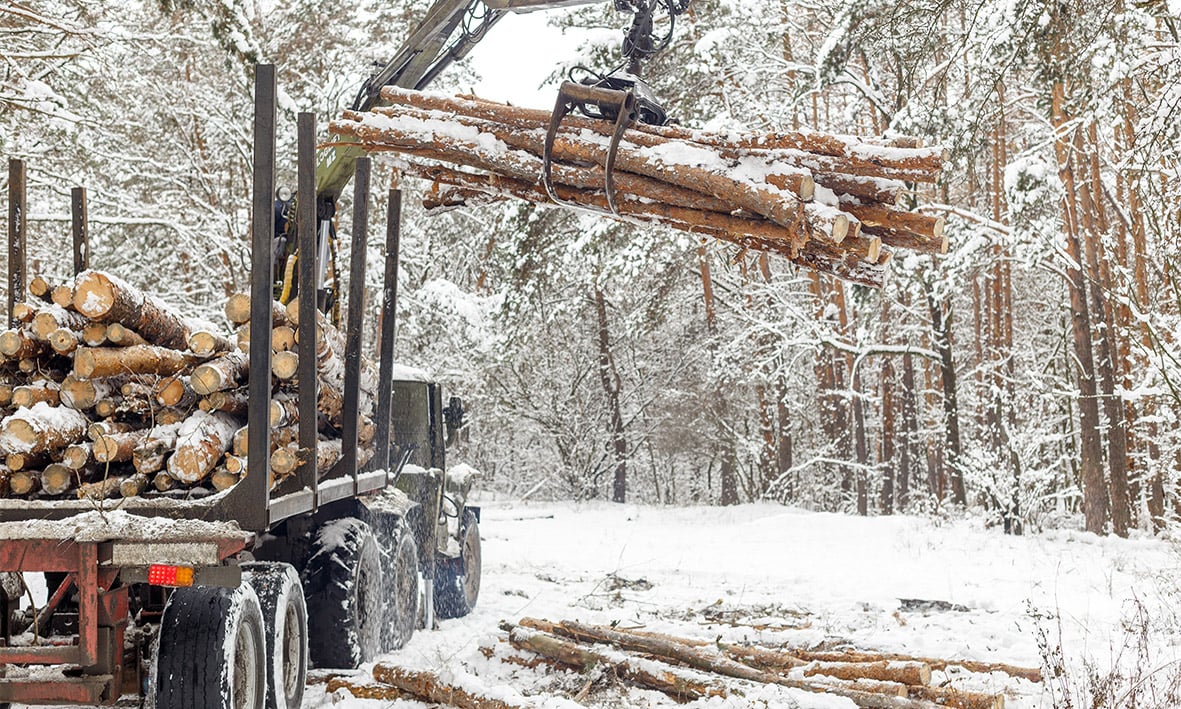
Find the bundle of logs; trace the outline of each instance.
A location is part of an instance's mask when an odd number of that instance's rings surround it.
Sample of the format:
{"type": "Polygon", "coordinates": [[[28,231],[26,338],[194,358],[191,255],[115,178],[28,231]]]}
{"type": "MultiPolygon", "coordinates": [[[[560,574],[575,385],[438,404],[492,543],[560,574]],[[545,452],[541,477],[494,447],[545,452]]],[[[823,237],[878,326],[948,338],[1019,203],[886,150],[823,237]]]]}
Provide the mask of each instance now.
{"type": "MultiPolygon", "coordinates": [[[[614,123],[567,116],[556,134],[551,153],[552,196],[561,202],[635,223],[655,224],[736,243],[745,249],[780,253],[798,265],[868,286],[881,287],[894,248],[945,254],[944,220],[897,206],[909,183],[934,183],[945,159],[942,149],[920,147],[916,139],[905,138],[873,142],[816,132],[723,133],[636,124],[624,133],[614,159],[612,202],[607,199],[605,173],[614,123]]],[[[393,152],[404,156],[399,166],[405,174],[430,179],[434,185],[423,201],[429,211],[512,198],[543,204],[555,203],[542,183],[544,144],[551,113],[469,98],[454,98],[385,86],[380,95],[391,105],[364,112],[347,111],[329,127],[342,143],[356,143],[369,152],[393,152]]]]}
{"type": "MultiPolygon", "coordinates": [[[[14,326],[0,335],[0,496],[47,497],[66,495],[94,498],[197,494],[232,487],[245,473],[250,296],[233,294],[225,305],[227,320],[238,328],[233,334],[191,318],[115,276],[97,271],[84,271],[71,282],[54,286],[39,276],[30,281],[31,301],[14,305],[14,326]]],[[[297,444],[296,372],[301,349],[297,333],[298,301],[273,304],[273,331],[257,339],[274,350],[270,415],[272,446],[270,473],[272,488],[293,475],[304,458],[297,444]]],[[[317,359],[319,437],[316,467],[321,477],[340,459],[344,337],[324,318],[316,326],[316,341],[303,352],[317,359]]],[[[364,464],[375,429],[367,414],[372,407],[372,367],[363,367],[358,459],[364,464]]]]}
{"type": "MultiPolygon", "coordinates": [[[[532,668],[542,665],[588,673],[592,684],[595,676],[609,676],[630,685],[663,692],[679,702],[743,694],[754,685],[775,685],[802,691],[845,697],[857,706],[878,709],[935,709],[940,706],[961,709],[1004,709],[1004,695],[931,685],[932,672],[954,665],[967,672],[988,674],[997,672],[1034,682],[1041,682],[1040,670],[997,663],[926,658],[858,651],[816,651],[797,648],[774,649],[568,621],[556,623],[526,617],[515,624],[501,624],[514,651],[506,656],[491,647],[481,648],[485,656],[532,668]]],[[[373,668],[374,685],[341,677],[329,679],[328,690],[345,690],[359,697],[388,700],[407,698],[470,709],[515,709],[532,705],[484,696],[444,682],[438,675],[379,663],[373,668]]],[[[590,682],[575,701],[585,698],[590,682]]]]}

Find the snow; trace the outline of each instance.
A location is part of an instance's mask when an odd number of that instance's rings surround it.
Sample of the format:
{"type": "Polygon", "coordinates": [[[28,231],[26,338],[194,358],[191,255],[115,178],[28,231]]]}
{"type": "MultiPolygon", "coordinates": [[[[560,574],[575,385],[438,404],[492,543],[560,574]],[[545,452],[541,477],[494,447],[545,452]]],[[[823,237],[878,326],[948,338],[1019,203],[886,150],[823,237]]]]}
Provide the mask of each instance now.
{"type": "MultiPolygon", "coordinates": [[[[1084,660],[1110,666],[1113,648],[1128,640],[1121,626],[1129,603],[1138,598],[1161,618],[1174,618],[1175,600],[1159,580],[1172,575],[1181,559],[1168,541],[1144,538],[1125,540],[1069,531],[1014,538],[971,521],[904,516],[860,518],[761,504],[724,508],[656,508],[627,505],[484,501],[481,526],[484,565],[480,603],[470,617],[441,622],[438,632],[418,631],[405,649],[386,659],[405,666],[435,671],[470,690],[501,696],[529,696],[533,706],[571,706],[545,697],[573,696],[586,681],[579,674],[529,670],[502,660],[513,652],[501,640],[498,622],[526,616],[611,623],[706,639],[809,646],[834,639],[857,647],[926,656],[994,661],[1039,668],[1038,629],[1060,638],[1069,673],[1082,678],[1084,660]],[[904,598],[952,604],[901,604],[904,598]],[[1035,614],[1049,614],[1057,620],[1038,620],[1035,614]],[[493,648],[488,659],[479,647],[493,648]]],[[[1006,706],[1017,709],[1053,706],[1037,685],[996,673],[985,676],[951,668],[935,672],[934,684],[1007,693],[1006,706]]],[[[690,707],[851,707],[842,699],[759,686],[727,699],[697,700],[690,707]]],[[[386,703],[324,693],[323,684],[312,684],[304,704],[308,707],[370,708],[427,706],[416,702],[386,703]]],[[[615,688],[626,694],[591,695],[589,706],[674,706],[663,694],[615,688]]],[[[1157,628],[1155,667],[1176,659],[1181,637],[1157,628]]],[[[357,681],[372,681],[365,667],[357,681]]]]}
{"type": "Polygon", "coordinates": [[[167,542],[197,540],[214,540],[218,538],[243,538],[248,535],[233,522],[215,522],[200,520],[184,520],[136,515],[122,510],[103,511],[91,510],[60,520],[39,520],[0,523],[0,539],[10,540],[23,539],[57,539],[90,542],[110,540],[167,542]]]}

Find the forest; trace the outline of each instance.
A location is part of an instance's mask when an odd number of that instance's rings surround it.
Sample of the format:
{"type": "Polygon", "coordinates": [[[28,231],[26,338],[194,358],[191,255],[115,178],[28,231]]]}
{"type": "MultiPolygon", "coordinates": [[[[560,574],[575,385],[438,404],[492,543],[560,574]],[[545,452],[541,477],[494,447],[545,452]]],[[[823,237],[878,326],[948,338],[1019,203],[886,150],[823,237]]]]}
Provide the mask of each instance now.
{"type": "MultiPolygon", "coordinates": [[[[939,183],[915,186],[902,200],[947,221],[948,254],[899,256],[881,290],[852,285],[731,244],[520,202],[425,215],[419,200],[426,185],[379,161],[375,193],[397,183],[407,194],[397,333],[399,359],[427,370],[465,400],[471,421],[454,456],[483,471],[482,488],[516,499],[603,499],[666,505],[727,505],[754,500],[860,515],[978,515],[1008,534],[1064,526],[1117,535],[1158,530],[1181,513],[1181,360],[1180,188],[1181,4],[1176,0],[693,0],[665,52],[645,70],[671,117],[681,125],[719,130],[812,130],[862,136],[913,136],[949,151],[939,183]]],[[[78,184],[89,188],[93,264],[214,320],[225,297],[249,285],[251,84],[255,62],[275,62],[280,84],[280,183],[294,186],[295,113],[315,110],[322,139],[375,64],[387,60],[419,19],[423,2],[365,0],[350,3],[160,0],[37,0],[0,6],[0,153],[28,161],[30,271],[58,279],[69,274],[69,193],[78,184]]],[[[625,17],[602,3],[553,15],[553,24],[592,29],[580,63],[600,73],[616,66],[625,17]]],[[[369,234],[367,309],[376,322],[384,234],[369,234]]],[[[460,62],[431,87],[448,95],[467,92],[477,69],[460,62]]],[[[575,67],[554,65],[551,89],[575,67]]],[[[348,264],[347,238],[333,259],[348,264]]]]}

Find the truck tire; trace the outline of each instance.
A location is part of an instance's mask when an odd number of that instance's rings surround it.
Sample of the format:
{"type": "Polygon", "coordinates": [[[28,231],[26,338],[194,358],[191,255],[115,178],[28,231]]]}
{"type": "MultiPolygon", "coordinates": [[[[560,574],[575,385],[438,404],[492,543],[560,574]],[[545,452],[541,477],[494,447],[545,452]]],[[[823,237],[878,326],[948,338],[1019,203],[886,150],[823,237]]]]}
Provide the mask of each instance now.
{"type": "Polygon", "coordinates": [[[155,709],[263,709],[266,700],[265,645],[262,615],[257,597],[249,586],[243,585],[235,589],[208,587],[179,588],[174,591],[165,606],[160,625],[157,655],[152,680],[155,709]]]}
{"type": "Polygon", "coordinates": [[[309,619],[309,653],[312,664],[319,668],[353,669],[377,656],[380,648],[383,616],[382,599],[383,585],[381,557],[376,539],[369,525],[352,517],[330,521],[319,528],[303,576],[309,619]]]}
{"type": "Polygon", "coordinates": [[[409,641],[419,624],[419,581],[417,544],[408,529],[400,528],[396,533],[383,540],[383,575],[386,580],[384,601],[384,618],[382,637],[382,650],[388,652],[402,648],[409,641]]]}
{"type": "Polygon", "coordinates": [[[434,598],[435,613],[437,617],[445,619],[462,617],[468,615],[477,603],[480,587],[481,565],[481,546],[478,522],[474,513],[469,510],[464,510],[460,532],[460,545],[461,553],[459,559],[440,559],[436,569],[436,582],[434,598]]]}
{"type": "Polygon", "coordinates": [[[266,709],[297,709],[301,708],[308,663],[307,609],[300,579],[291,565],[277,562],[254,562],[242,565],[246,581],[254,590],[259,600],[265,629],[267,690],[266,709]]]}

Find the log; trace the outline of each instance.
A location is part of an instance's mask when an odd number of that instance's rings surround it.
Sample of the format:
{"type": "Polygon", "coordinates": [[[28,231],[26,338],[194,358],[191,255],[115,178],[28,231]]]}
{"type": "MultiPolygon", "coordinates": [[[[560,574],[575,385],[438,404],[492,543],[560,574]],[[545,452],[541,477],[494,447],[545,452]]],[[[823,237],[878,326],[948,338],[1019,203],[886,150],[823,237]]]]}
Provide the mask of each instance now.
{"type": "Polygon", "coordinates": [[[803,668],[804,676],[823,675],[847,680],[866,679],[893,682],[909,685],[930,685],[931,667],[924,663],[912,661],[882,661],[873,662],[813,662],[803,668]]]}
{"type": "Polygon", "coordinates": [[[75,331],[79,331],[87,324],[87,320],[79,314],[54,305],[44,307],[37,312],[30,325],[33,336],[38,339],[47,341],[50,334],[55,330],[63,328],[75,331]]]}
{"type": "Polygon", "coordinates": [[[148,476],[138,472],[122,479],[119,488],[120,495],[125,498],[140,496],[150,483],[148,476]]]}
{"type": "Polygon", "coordinates": [[[142,337],[121,323],[115,322],[107,325],[106,337],[111,344],[124,347],[149,344],[146,339],[142,337]]]}
{"type": "Polygon", "coordinates": [[[218,391],[212,393],[202,400],[206,405],[206,411],[221,411],[243,419],[248,413],[248,392],[243,388],[234,390],[218,391]]]}
{"type": "Polygon", "coordinates": [[[108,420],[94,422],[88,425],[86,433],[87,437],[92,441],[96,441],[99,437],[106,435],[126,433],[135,430],[135,426],[129,423],[108,420]]]}
{"type": "Polygon", "coordinates": [[[135,450],[147,436],[148,430],[141,430],[121,433],[113,433],[100,435],[93,440],[93,455],[96,462],[103,463],[131,461],[135,450]]]}
{"type": "Polygon", "coordinates": [[[959,666],[971,672],[985,673],[1000,672],[1037,683],[1042,681],[1041,669],[1022,667],[1003,663],[956,659],[919,657],[900,654],[853,650],[841,651],[811,651],[804,649],[791,648],[783,650],[805,661],[838,662],[912,661],[925,663],[934,670],[943,670],[950,666],[959,666]]]}
{"type": "Polygon", "coordinates": [[[54,463],[47,466],[41,474],[41,489],[44,494],[56,496],[64,493],[76,487],[78,482],[77,472],[59,463],[54,463]]]}
{"type": "Polygon", "coordinates": [[[54,352],[60,355],[65,356],[72,354],[80,344],[80,336],[72,330],[64,328],[58,328],[50,333],[47,340],[54,352]]]}
{"type": "Polygon", "coordinates": [[[83,483],[78,486],[77,494],[80,499],[85,499],[100,500],[114,497],[120,493],[125,478],[117,476],[108,476],[94,482],[83,483]]]}
{"type": "Polygon", "coordinates": [[[246,354],[239,352],[230,352],[218,358],[205,363],[194,369],[190,379],[190,385],[195,392],[200,395],[208,395],[214,392],[233,388],[237,386],[240,379],[246,376],[249,366],[249,359],[246,354]]]}
{"type": "Polygon", "coordinates": [[[120,374],[151,374],[163,376],[170,376],[186,370],[201,360],[197,357],[169,348],[150,345],[136,345],[125,347],[81,348],[74,355],[74,374],[83,379],[108,377],[120,374]]]}
{"type": "Polygon", "coordinates": [[[51,300],[57,306],[63,308],[72,308],[75,293],[73,288],[69,285],[63,284],[54,287],[51,293],[51,300]]]}
{"type": "Polygon", "coordinates": [[[30,281],[28,287],[30,294],[40,300],[48,303],[52,302],[51,292],[53,287],[40,275],[36,275],[30,281]]]}
{"type": "Polygon", "coordinates": [[[106,324],[91,322],[84,327],[81,333],[82,342],[91,347],[100,347],[107,343],[107,329],[106,324]]]}
{"type": "Polygon", "coordinates": [[[9,408],[14,389],[13,385],[6,383],[0,383],[0,408],[9,408]]]}
{"type": "Polygon", "coordinates": [[[192,331],[201,329],[160,301],[143,293],[118,277],[89,269],[78,275],[75,282],[74,309],[92,320],[110,323],[117,322],[133,330],[150,343],[175,350],[184,350],[188,344],[188,338],[192,331]]]}
{"type": "Polygon", "coordinates": [[[224,469],[230,473],[237,475],[245,474],[247,468],[247,459],[243,456],[238,456],[231,453],[227,453],[224,458],[223,465],[224,469]]]}
{"type": "Polygon", "coordinates": [[[38,468],[42,468],[52,462],[50,455],[46,452],[38,453],[10,453],[5,458],[5,465],[11,471],[17,471],[38,468]]]}
{"type": "Polygon", "coordinates": [[[69,468],[73,470],[81,470],[88,466],[93,459],[92,443],[88,442],[83,442],[69,445],[63,450],[61,462],[69,468]]]}
{"type": "Polygon", "coordinates": [[[352,696],[362,699],[370,699],[391,702],[406,697],[405,693],[393,686],[385,685],[359,684],[343,677],[333,677],[328,680],[325,690],[327,694],[331,695],[342,689],[349,692],[352,696]]]}
{"type": "Polygon", "coordinates": [[[17,496],[24,496],[36,493],[40,488],[41,481],[39,475],[29,471],[13,471],[9,477],[9,489],[11,494],[17,496]]]}
{"type": "Polygon", "coordinates": [[[96,402],[110,396],[112,392],[112,386],[108,381],[100,379],[82,379],[71,373],[64,378],[60,386],[60,400],[63,405],[78,410],[84,410],[93,408],[96,402]]]}
{"type": "MultiPolygon", "coordinates": [[[[822,133],[786,132],[715,133],[672,126],[657,126],[635,123],[624,134],[624,140],[640,147],[657,147],[673,141],[737,152],[760,151],[778,155],[797,153],[818,159],[835,159],[845,170],[860,174],[879,173],[883,176],[904,175],[901,180],[913,175],[924,181],[939,173],[946,158],[945,151],[939,148],[916,148],[913,139],[882,145],[822,133]]],[[[550,120],[551,112],[505,105],[469,97],[448,97],[389,86],[383,87],[381,96],[395,106],[375,109],[375,113],[400,116],[405,113],[404,107],[495,122],[525,132],[546,128],[550,120]]],[[[563,118],[563,127],[570,132],[588,131],[608,138],[615,128],[611,123],[572,115],[563,118]]]]}
{"type": "Polygon", "coordinates": [[[241,473],[232,472],[223,467],[218,467],[209,475],[210,483],[214,490],[220,491],[228,489],[234,486],[241,478],[241,473]]]}
{"type": "Polygon", "coordinates": [[[446,684],[437,676],[428,672],[411,670],[384,663],[376,663],[372,669],[373,676],[377,681],[390,685],[421,699],[428,701],[466,709],[524,709],[524,705],[511,704],[505,701],[475,694],[458,687],[446,684]]]}
{"type": "Polygon", "coordinates": [[[147,401],[142,399],[123,397],[108,397],[96,402],[93,408],[95,415],[101,418],[111,418],[118,413],[145,414],[149,412],[150,407],[147,401]]]}
{"type": "Polygon", "coordinates": [[[235,334],[236,350],[244,353],[249,353],[250,335],[250,327],[248,322],[238,327],[235,334]]]}
{"type": "MultiPolygon", "coordinates": [[[[250,319],[250,295],[245,293],[236,293],[228,296],[224,310],[227,320],[234,325],[242,325],[248,323],[250,319]]],[[[272,301],[272,324],[277,325],[283,325],[287,324],[286,310],[282,304],[276,301],[272,301]]]]}
{"type": "Polygon", "coordinates": [[[32,304],[24,302],[18,302],[13,305],[12,319],[15,325],[22,325],[30,323],[37,313],[39,309],[32,304]]]}
{"type": "Polygon", "coordinates": [[[516,648],[529,651],[564,665],[586,672],[597,667],[610,668],[616,676],[640,686],[662,692],[681,701],[689,701],[707,697],[726,697],[728,693],[724,686],[691,679],[669,667],[650,661],[641,661],[636,658],[614,656],[543,632],[517,627],[511,629],[509,636],[510,643],[516,648]]]}
{"type": "MultiPolygon", "coordinates": [[[[553,626],[559,635],[583,642],[599,642],[613,645],[624,650],[647,653],[658,657],[671,659],[696,669],[767,684],[774,684],[814,692],[826,692],[849,699],[858,706],[877,709],[914,709],[932,706],[928,702],[790,679],[778,674],[762,671],[723,656],[709,648],[692,646],[677,642],[631,634],[602,626],[593,626],[571,621],[564,621],[553,626]]],[[[530,627],[531,619],[522,619],[520,625],[530,627]]]]}
{"type": "Polygon", "coordinates": [[[45,402],[52,406],[57,406],[60,401],[60,385],[51,381],[40,381],[33,384],[15,387],[12,394],[11,405],[18,408],[23,407],[30,407],[39,402],[45,402]]]}
{"type": "Polygon", "coordinates": [[[1004,709],[1005,704],[1004,695],[961,690],[950,687],[940,687],[908,686],[908,697],[926,700],[943,707],[951,707],[955,709],[1004,709]]]}
{"type": "Polygon", "coordinates": [[[195,354],[205,356],[232,351],[236,348],[236,343],[228,337],[206,330],[201,330],[193,333],[189,339],[189,350],[195,354]]]}
{"type": "Polygon", "coordinates": [[[290,425],[298,423],[298,403],[295,399],[289,398],[275,398],[271,400],[269,408],[269,423],[272,428],[276,428],[290,425]]]}
{"type": "Polygon", "coordinates": [[[154,475],[153,480],[153,485],[158,492],[166,492],[179,487],[181,484],[166,471],[161,470],[154,475]]]}
{"type": "Polygon", "coordinates": [[[297,353],[290,351],[283,351],[279,352],[275,352],[272,357],[272,372],[275,377],[282,380],[289,380],[294,378],[298,371],[298,357],[297,353]]]}
{"type": "Polygon", "coordinates": [[[174,424],[158,426],[151,428],[146,437],[133,449],[132,460],[133,466],[138,473],[145,474],[156,473],[163,468],[167,454],[171,452],[175,446],[177,438],[179,426],[174,424]]]}
{"type": "Polygon", "coordinates": [[[239,422],[227,414],[197,411],[182,423],[178,429],[175,453],[169,458],[166,465],[169,475],[182,483],[195,484],[207,477],[225,452],[229,450],[234,433],[240,426],[239,422]]]}
{"type": "Polygon", "coordinates": [[[33,453],[61,449],[82,439],[88,424],[87,418],[77,411],[66,407],[55,407],[40,401],[31,408],[21,409],[0,421],[0,453],[33,453]]]}
{"type": "Polygon", "coordinates": [[[0,354],[4,355],[11,360],[22,360],[35,358],[48,352],[49,348],[47,343],[32,337],[30,333],[23,329],[9,329],[0,334],[0,354]]]}
{"type": "Polygon", "coordinates": [[[183,409],[190,409],[198,402],[198,396],[190,385],[190,378],[182,375],[175,375],[159,381],[156,386],[154,399],[158,404],[168,407],[175,407],[183,409]]]}
{"type": "Polygon", "coordinates": [[[295,331],[290,327],[285,325],[275,326],[272,330],[271,343],[272,351],[276,353],[289,351],[294,348],[296,342],[295,331]]]}

